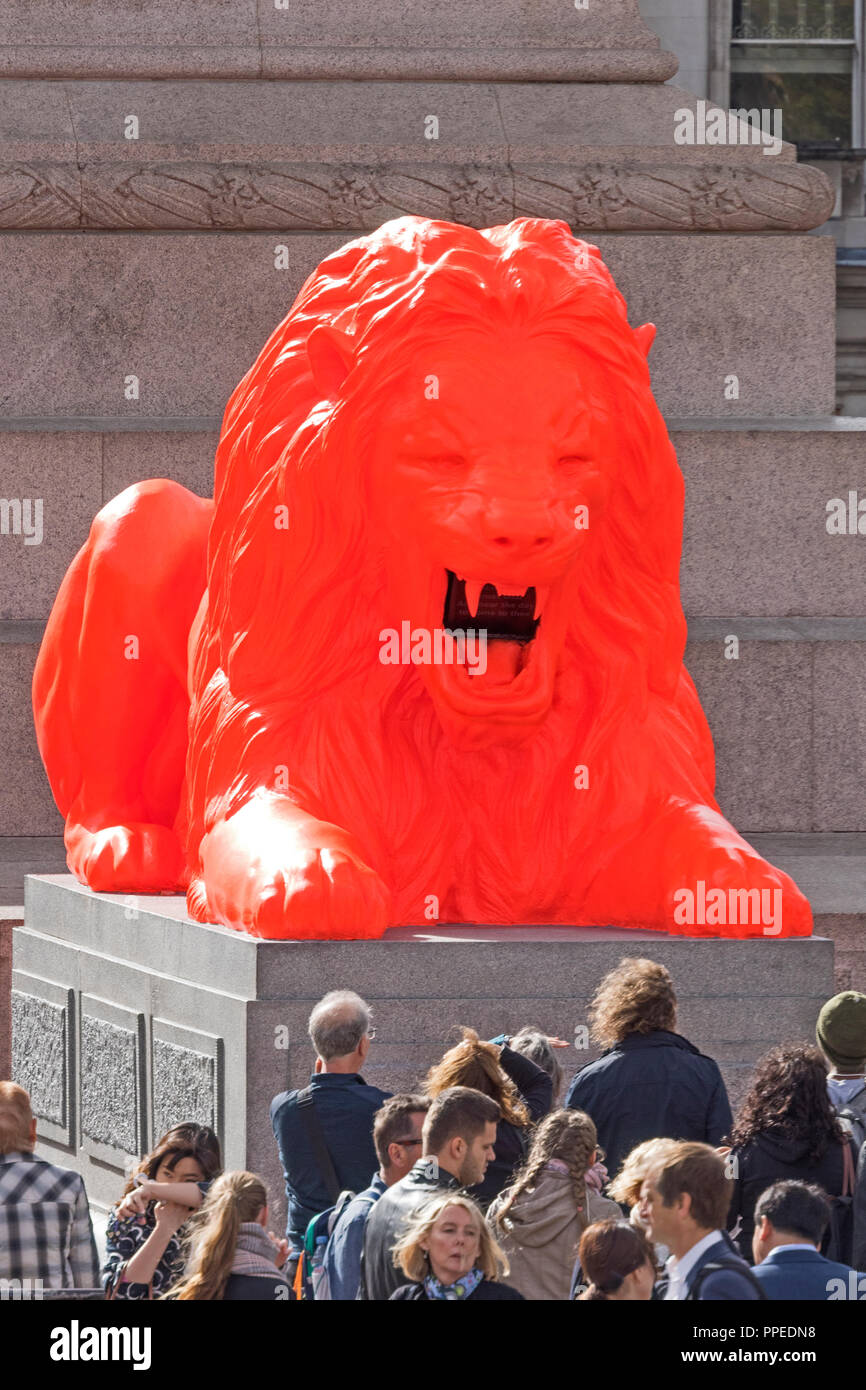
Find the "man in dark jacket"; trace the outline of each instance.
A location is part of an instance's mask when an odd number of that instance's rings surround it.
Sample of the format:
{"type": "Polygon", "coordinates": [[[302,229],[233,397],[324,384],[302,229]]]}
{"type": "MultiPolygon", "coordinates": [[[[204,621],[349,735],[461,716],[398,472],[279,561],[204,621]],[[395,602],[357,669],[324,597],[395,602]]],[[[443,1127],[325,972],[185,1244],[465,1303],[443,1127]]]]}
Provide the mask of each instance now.
{"type": "Polygon", "coordinates": [[[366,1083],[360,1071],[369,1051],[372,1034],[370,1009],[359,996],[348,991],[335,991],[325,996],[312,1011],[308,1030],[318,1058],[309,1088],[281,1093],[272,1100],[270,1113],[285,1178],[288,1207],[287,1236],[295,1253],[301,1248],[308,1221],[333,1204],[340,1190],[360,1191],[366,1188],[378,1164],[372,1134],[375,1113],[391,1094],[366,1083]],[[300,1104],[307,1092],[313,1105],[300,1104]]]}
{"type": "Polygon", "coordinates": [[[820,1246],[831,1217],[831,1209],[825,1193],[817,1186],[798,1181],[783,1181],[774,1184],[761,1195],[755,1207],[755,1225],[752,1247],[755,1263],[754,1274],[771,1300],[832,1301],[866,1298],[866,1276],[844,1264],[828,1260],[820,1254],[820,1246]]]}
{"type": "Polygon", "coordinates": [[[626,958],[602,980],[593,1000],[590,1015],[593,1037],[606,1048],[600,1057],[576,1074],[566,1095],[565,1106],[586,1112],[594,1121],[609,1173],[615,1175],[629,1152],[640,1142],[654,1138],[691,1140],[719,1146],[732,1126],[732,1113],[719,1066],[676,1032],[676,997],[668,970],[651,960],[626,958]]]}
{"type": "Polygon", "coordinates": [[[369,1300],[387,1300],[398,1287],[406,1282],[405,1275],[393,1265],[392,1250],[403,1231],[407,1218],[439,1190],[469,1188],[480,1181],[493,1157],[500,1111],[497,1103],[480,1092],[466,1087],[452,1087],[441,1092],[431,1104],[422,1129],[423,1154],[408,1175],[384,1192],[371,1211],[366,1223],[361,1281],[358,1297],[369,1300]]]}

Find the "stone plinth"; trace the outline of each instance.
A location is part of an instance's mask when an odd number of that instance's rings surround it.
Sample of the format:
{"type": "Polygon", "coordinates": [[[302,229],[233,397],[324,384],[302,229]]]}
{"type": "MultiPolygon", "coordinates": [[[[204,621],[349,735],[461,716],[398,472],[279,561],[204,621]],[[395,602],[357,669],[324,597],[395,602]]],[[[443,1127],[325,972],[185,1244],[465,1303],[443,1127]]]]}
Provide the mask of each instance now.
{"type": "Polygon", "coordinates": [[[426,0],[353,0],[349,6],[330,7],[317,0],[197,0],[194,6],[180,6],[172,0],[154,0],[131,5],[121,0],[88,0],[88,4],[57,7],[53,0],[2,0],[0,7],[0,75],[263,78],[473,78],[663,82],[676,72],[677,63],[640,19],[638,0],[582,0],[579,5],[567,0],[462,0],[447,6],[429,5],[426,0]]]}
{"type": "MultiPolygon", "coordinates": [[[[6,380],[0,404],[2,418],[107,417],[141,418],[221,415],[230,394],[319,262],[352,236],[330,232],[108,232],[87,236],[75,231],[10,231],[0,235],[0,278],[5,288],[5,313],[0,323],[0,360],[21,363],[23,369],[6,380]]],[[[655,322],[659,333],[650,358],[654,395],[664,414],[680,416],[828,415],[835,400],[834,339],[835,260],[831,239],[800,234],[776,238],[760,234],[700,236],[603,232],[593,236],[628,304],[631,323],[655,322]],[[738,399],[725,402],[726,380],[733,374],[739,382],[738,399]],[[731,285],[736,286],[737,304],[729,303],[731,285]]],[[[13,468],[6,496],[23,497],[13,468]]]]}
{"type": "Polygon", "coordinates": [[[21,922],[22,918],[18,909],[0,907],[0,1080],[10,1079],[11,1075],[11,1036],[12,1032],[11,1009],[12,938],[13,928],[21,922]]]}
{"type": "Polygon", "coordinates": [[[797,163],[793,144],[752,143],[748,127],[734,126],[739,139],[720,145],[674,143],[682,111],[697,112],[697,99],[678,87],[628,84],[416,82],[67,82],[9,81],[0,85],[0,228],[78,228],[253,230],[372,230],[390,218],[411,213],[483,227],[524,215],[566,219],[577,230],[700,233],[807,230],[824,222],[834,207],[832,187],[820,169],[797,163]]]}
{"type": "MultiPolygon", "coordinates": [[[[96,896],[65,876],[29,877],[24,927],[16,930],[13,986],[15,1079],[31,1090],[40,1120],[41,1152],[82,1171],[92,1199],[107,1206],[120,1192],[125,1167],[170,1124],[186,1118],[214,1124],[223,1140],[226,1166],[251,1168],[267,1180],[282,1220],[281,1178],[267,1113],[272,1095],[308,1079],[312,1056],[305,1025],[313,1002],[330,988],[357,989],[374,1006],[377,1034],[365,1076],[391,1090],[414,1088],[466,1023],[488,1036],[529,1024],[580,1042],[592,994],[602,976],[625,955],[652,956],[672,970],[679,998],[681,1031],[720,1062],[733,1098],[740,1096],[753,1060],[777,1040],[812,1038],[817,1011],[833,990],[833,945],[828,939],[731,941],[674,939],[662,934],[608,929],[428,927],[396,929],[377,942],[265,942],[187,919],[183,898],[96,896]]],[[[569,1074],[595,1053],[575,1047],[562,1055],[569,1074]]]]}

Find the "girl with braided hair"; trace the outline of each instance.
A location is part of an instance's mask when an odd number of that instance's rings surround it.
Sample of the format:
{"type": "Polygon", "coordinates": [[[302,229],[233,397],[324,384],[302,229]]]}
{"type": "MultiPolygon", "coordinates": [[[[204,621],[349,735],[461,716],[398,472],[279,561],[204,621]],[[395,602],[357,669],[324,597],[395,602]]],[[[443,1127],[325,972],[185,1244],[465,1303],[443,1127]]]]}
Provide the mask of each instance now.
{"type": "Polygon", "coordinates": [[[598,1158],[597,1135],[592,1119],[581,1111],[559,1109],[550,1113],[537,1127],[527,1160],[512,1184],[492,1204],[487,1215],[511,1266],[509,1283],[528,1300],[568,1300],[581,1234],[590,1223],[610,1217],[621,1218],[619,1205],[605,1198],[587,1184],[587,1174],[598,1158]]]}

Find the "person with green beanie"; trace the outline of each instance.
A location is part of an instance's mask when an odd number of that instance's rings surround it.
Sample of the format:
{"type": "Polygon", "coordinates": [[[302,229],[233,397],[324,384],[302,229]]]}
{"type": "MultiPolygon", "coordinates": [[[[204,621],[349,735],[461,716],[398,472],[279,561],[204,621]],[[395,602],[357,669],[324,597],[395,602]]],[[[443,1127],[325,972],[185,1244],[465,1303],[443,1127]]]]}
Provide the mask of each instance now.
{"type": "Polygon", "coordinates": [[[820,1012],[816,1027],[816,1040],[828,1063],[829,1071],[827,1083],[830,1100],[841,1122],[850,1132],[859,1150],[853,1208],[853,1245],[851,1262],[858,1270],[866,1270],[866,994],[849,990],[838,994],[826,1002],[820,1012]]]}
{"type": "Polygon", "coordinates": [[[836,995],[825,1003],[819,1014],[816,1029],[816,1040],[829,1065],[827,1086],[830,1100],[838,1114],[848,1110],[852,1121],[860,1115],[860,1132],[853,1122],[851,1126],[859,1146],[866,1137],[866,994],[851,990],[847,990],[836,995]]]}

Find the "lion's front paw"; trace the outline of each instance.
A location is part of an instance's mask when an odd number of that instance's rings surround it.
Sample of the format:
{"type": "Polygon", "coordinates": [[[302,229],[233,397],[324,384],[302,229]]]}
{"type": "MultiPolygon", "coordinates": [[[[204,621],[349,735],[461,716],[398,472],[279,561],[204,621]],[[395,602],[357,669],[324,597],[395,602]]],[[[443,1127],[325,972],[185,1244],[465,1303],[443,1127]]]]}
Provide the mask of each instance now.
{"type": "Polygon", "coordinates": [[[730,846],[707,845],[676,882],[670,883],[666,898],[666,926],[671,933],[688,936],[745,937],[809,936],[812,929],[812,915],[808,902],[791,878],[755,853],[730,846]]]}
{"type": "Polygon", "coordinates": [[[365,864],[348,835],[334,827],[307,817],[289,824],[271,815],[264,820],[261,809],[254,807],[215,828],[202,843],[203,886],[208,908],[204,918],[266,939],[355,939],[381,936],[389,922],[390,895],[378,875],[365,864]]]}
{"type": "Polygon", "coordinates": [[[174,832],[166,826],[148,823],[108,825],[97,832],[78,826],[67,827],[65,838],[69,868],[77,877],[96,892],[127,892],[148,894],[177,891],[183,886],[185,858],[180,842],[174,832]]]}

